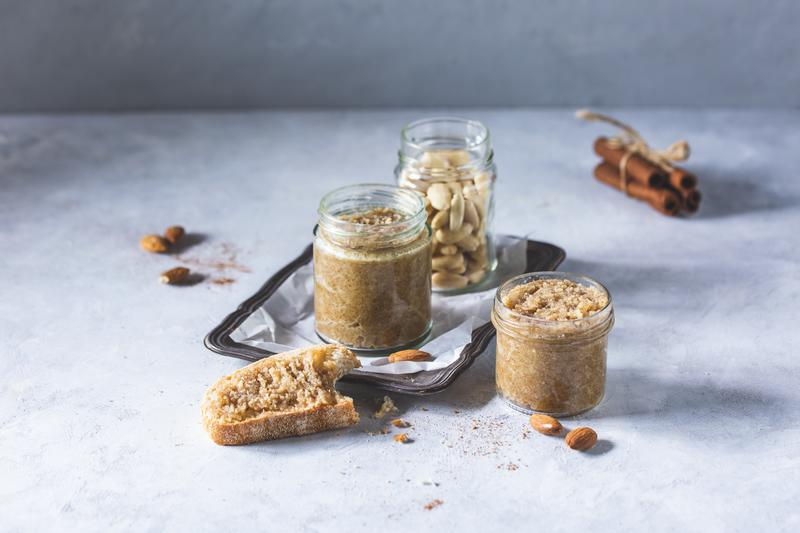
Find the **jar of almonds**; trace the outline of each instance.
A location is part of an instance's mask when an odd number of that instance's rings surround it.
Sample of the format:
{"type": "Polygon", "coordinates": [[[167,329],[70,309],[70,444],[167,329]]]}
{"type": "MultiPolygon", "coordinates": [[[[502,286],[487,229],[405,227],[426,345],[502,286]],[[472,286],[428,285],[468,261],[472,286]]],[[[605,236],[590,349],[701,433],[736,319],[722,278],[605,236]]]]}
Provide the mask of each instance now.
{"type": "Polygon", "coordinates": [[[476,288],[496,266],[495,251],[492,232],[493,194],[496,172],[488,129],[480,122],[466,119],[445,117],[420,120],[409,124],[402,130],[399,160],[395,173],[400,186],[424,193],[429,225],[433,231],[432,285],[434,290],[450,292],[476,288]]]}

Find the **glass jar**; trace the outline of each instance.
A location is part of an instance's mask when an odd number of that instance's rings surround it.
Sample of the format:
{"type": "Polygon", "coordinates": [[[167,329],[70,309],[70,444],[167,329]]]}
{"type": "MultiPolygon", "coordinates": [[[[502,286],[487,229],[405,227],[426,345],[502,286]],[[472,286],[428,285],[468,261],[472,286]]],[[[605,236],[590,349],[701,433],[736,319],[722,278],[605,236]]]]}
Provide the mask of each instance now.
{"type": "Polygon", "coordinates": [[[317,333],[323,340],[363,351],[384,352],[415,345],[424,340],[431,330],[431,232],[426,223],[427,214],[421,194],[393,186],[368,184],[344,187],[333,191],[322,198],[319,208],[319,219],[313,244],[315,325],[317,333]]]}
{"type": "Polygon", "coordinates": [[[511,279],[498,288],[492,313],[492,320],[497,332],[496,359],[496,385],[499,396],[514,408],[527,413],[539,412],[555,416],[571,416],[590,410],[602,400],[605,390],[608,335],[614,323],[614,314],[610,294],[601,284],[587,277],[557,272],[541,272],[524,274],[511,279]],[[605,306],[581,318],[553,320],[540,318],[521,313],[505,305],[511,290],[536,280],[567,280],[582,286],[595,289],[605,297],[605,306]]]}
{"type": "Polygon", "coordinates": [[[433,231],[432,284],[434,290],[451,292],[472,289],[481,284],[497,266],[492,228],[496,172],[488,129],[481,123],[473,120],[446,117],[425,119],[410,123],[402,130],[398,164],[395,173],[400,186],[424,193],[429,225],[433,231]]]}

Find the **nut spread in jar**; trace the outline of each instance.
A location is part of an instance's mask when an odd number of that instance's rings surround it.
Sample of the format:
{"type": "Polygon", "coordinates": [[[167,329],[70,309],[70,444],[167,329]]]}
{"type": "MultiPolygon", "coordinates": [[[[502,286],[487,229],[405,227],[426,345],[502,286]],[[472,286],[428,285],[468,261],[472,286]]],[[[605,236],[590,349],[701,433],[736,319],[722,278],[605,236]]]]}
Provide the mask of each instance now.
{"type": "Polygon", "coordinates": [[[491,319],[497,329],[496,382],[499,395],[513,407],[526,412],[539,412],[557,416],[571,416],[591,409],[601,401],[605,391],[607,340],[614,321],[613,309],[608,291],[600,284],[586,277],[554,272],[523,274],[508,281],[498,289],[491,319]]]}
{"type": "Polygon", "coordinates": [[[431,239],[422,198],[419,194],[392,186],[374,185],[357,185],[336,190],[326,196],[320,206],[320,219],[314,242],[314,296],[316,331],[324,340],[341,344],[354,349],[379,352],[417,344],[426,337],[431,328],[431,239]]]}

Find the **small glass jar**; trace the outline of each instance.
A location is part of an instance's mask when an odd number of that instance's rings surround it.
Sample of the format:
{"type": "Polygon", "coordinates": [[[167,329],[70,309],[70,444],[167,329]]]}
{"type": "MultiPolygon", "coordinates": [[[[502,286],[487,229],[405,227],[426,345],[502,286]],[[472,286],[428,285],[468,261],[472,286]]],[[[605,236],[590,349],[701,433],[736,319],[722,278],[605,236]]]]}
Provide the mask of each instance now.
{"type": "Polygon", "coordinates": [[[410,123],[402,130],[398,164],[395,173],[400,186],[424,193],[429,225],[433,231],[432,284],[434,290],[451,292],[472,289],[481,284],[495,268],[497,263],[493,238],[494,188],[496,173],[488,128],[479,122],[461,118],[444,117],[425,119],[410,123]]]}
{"type": "Polygon", "coordinates": [[[319,219],[313,244],[315,325],[317,333],[326,342],[337,343],[358,350],[378,353],[415,345],[423,341],[431,330],[431,237],[422,195],[394,186],[368,184],[344,187],[333,191],[323,197],[319,207],[319,219]]]}
{"type": "Polygon", "coordinates": [[[496,385],[499,396],[513,408],[529,414],[535,412],[556,416],[572,416],[592,409],[602,400],[605,390],[608,335],[614,324],[614,314],[610,294],[601,284],[587,277],[557,272],[541,272],[524,274],[511,279],[498,288],[493,307],[492,320],[497,332],[496,359],[496,385]],[[604,307],[582,318],[567,320],[549,320],[526,315],[509,308],[503,301],[512,289],[536,280],[568,280],[577,284],[596,289],[607,298],[604,307]]]}

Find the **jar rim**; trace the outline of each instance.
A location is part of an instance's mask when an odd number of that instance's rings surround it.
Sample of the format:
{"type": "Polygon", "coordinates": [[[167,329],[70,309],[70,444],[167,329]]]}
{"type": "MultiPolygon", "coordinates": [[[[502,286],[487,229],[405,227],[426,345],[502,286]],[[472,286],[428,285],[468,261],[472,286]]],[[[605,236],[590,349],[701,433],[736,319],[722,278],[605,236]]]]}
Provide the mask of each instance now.
{"type": "Polygon", "coordinates": [[[409,123],[404,126],[401,131],[401,138],[403,142],[420,150],[424,150],[424,146],[415,141],[409,136],[409,132],[413,129],[429,124],[442,123],[453,123],[476,128],[481,134],[474,136],[480,140],[473,142],[467,142],[466,150],[477,148],[489,142],[490,138],[490,132],[488,127],[478,120],[455,116],[437,116],[416,120],[409,123]]]}
{"type": "Polygon", "coordinates": [[[416,237],[428,219],[423,196],[416,191],[392,185],[373,183],[346,185],[335,189],[323,195],[318,208],[319,226],[325,233],[333,236],[337,239],[356,239],[367,236],[384,238],[388,241],[403,241],[416,237]],[[379,225],[358,223],[342,219],[340,215],[368,209],[373,207],[391,207],[404,213],[408,217],[397,221],[379,225]],[[332,208],[342,203],[342,211],[333,212],[332,208]]]}
{"type": "Polygon", "coordinates": [[[526,273],[510,278],[500,285],[496,291],[494,301],[494,314],[505,321],[511,318],[521,324],[528,325],[536,325],[544,327],[553,327],[569,325],[580,325],[588,323],[592,320],[596,320],[603,314],[613,309],[611,293],[603,284],[594,279],[584,275],[567,272],[551,271],[539,271],[526,273]],[[582,318],[566,320],[553,320],[527,315],[509,308],[503,303],[502,298],[504,291],[519,285],[522,280],[529,282],[539,279],[563,279],[602,290],[607,298],[606,304],[600,309],[582,318]],[[502,309],[502,315],[497,309],[502,309]]]}

